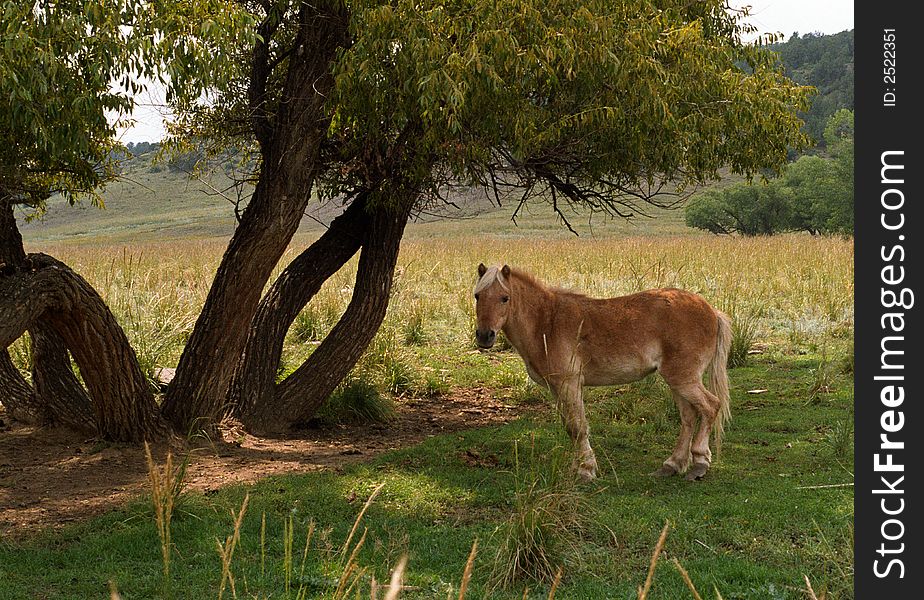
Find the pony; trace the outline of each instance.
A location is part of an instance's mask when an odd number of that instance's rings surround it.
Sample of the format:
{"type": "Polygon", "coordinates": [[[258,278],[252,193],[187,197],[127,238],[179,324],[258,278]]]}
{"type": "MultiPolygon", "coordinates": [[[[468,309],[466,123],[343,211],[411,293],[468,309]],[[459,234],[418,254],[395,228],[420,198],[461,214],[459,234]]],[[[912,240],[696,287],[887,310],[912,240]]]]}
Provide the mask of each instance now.
{"type": "Polygon", "coordinates": [[[577,292],[547,286],[528,273],[505,265],[488,267],[480,263],[474,294],[476,305],[476,344],[484,350],[493,346],[500,330],[523,359],[529,378],[552,393],[557,402],[565,428],[576,450],[577,477],[587,482],[597,476],[597,462],[589,440],[589,429],[583,401],[583,387],[625,384],[642,379],[657,370],[671,390],[681,418],[681,430],[672,453],[652,475],[666,477],[685,472],[688,480],[700,480],[711,467],[710,435],[714,427],[716,452],[719,456],[725,423],[730,419],[727,360],[732,337],[730,318],[697,294],[676,288],[654,289],[607,299],[592,298],[577,292]],[[708,372],[708,389],[703,383],[703,375],[708,372]]]}

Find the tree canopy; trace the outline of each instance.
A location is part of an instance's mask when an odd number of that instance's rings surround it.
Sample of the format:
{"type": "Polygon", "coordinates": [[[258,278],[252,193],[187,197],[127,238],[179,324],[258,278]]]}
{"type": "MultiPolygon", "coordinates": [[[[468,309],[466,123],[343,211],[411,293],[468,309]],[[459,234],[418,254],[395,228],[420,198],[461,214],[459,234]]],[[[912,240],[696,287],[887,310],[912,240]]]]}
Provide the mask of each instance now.
{"type": "Polygon", "coordinates": [[[719,234],[768,235],[789,231],[848,235],[852,233],[854,224],[853,215],[854,193],[853,184],[853,112],[843,108],[830,117],[825,128],[825,139],[830,157],[807,155],[787,166],[780,177],[766,183],[750,184],[741,183],[719,190],[710,190],[693,199],[686,208],[686,221],[689,226],[719,234]]]}
{"type": "Polygon", "coordinates": [[[227,53],[215,51],[219,45],[227,45],[235,33],[246,37],[246,15],[220,0],[193,2],[150,2],[143,0],[111,0],[89,3],[71,0],[0,3],[0,112],[5,116],[0,126],[0,195],[37,208],[52,193],[62,193],[72,201],[83,195],[98,200],[97,189],[116,174],[113,151],[120,146],[115,136],[119,126],[126,123],[145,80],[160,80],[174,103],[200,96],[226,69],[227,53]],[[195,65],[196,79],[182,78],[183,71],[175,66],[195,65]],[[193,28],[209,35],[191,36],[193,28]]]}

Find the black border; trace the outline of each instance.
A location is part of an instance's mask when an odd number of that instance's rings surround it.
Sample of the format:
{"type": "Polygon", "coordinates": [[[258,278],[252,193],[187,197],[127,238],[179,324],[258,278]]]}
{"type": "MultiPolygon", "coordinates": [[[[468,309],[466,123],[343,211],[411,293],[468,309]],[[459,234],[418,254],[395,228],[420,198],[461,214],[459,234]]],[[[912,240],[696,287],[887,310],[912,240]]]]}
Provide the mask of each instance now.
{"type": "MultiPolygon", "coordinates": [[[[921,533],[921,469],[922,453],[919,441],[924,434],[921,405],[922,342],[918,302],[924,302],[924,296],[915,298],[915,305],[908,309],[884,309],[881,299],[882,289],[921,291],[922,252],[912,245],[921,243],[921,165],[919,148],[922,104],[918,79],[924,61],[921,40],[924,34],[914,18],[921,4],[906,2],[856,2],[855,13],[855,445],[855,598],[920,598],[924,591],[924,554],[919,550],[924,538],[921,533]],[[902,411],[905,420],[901,431],[889,434],[890,439],[906,443],[903,450],[884,451],[880,449],[881,419],[888,409],[879,398],[885,382],[873,379],[885,372],[880,368],[882,338],[887,335],[899,335],[905,339],[889,341],[890,349],[903,350],[903,355],[892,355],[892,363],[902,362],[904,381],[894,382],[904,387],[905,401],[893,410],[902,411]],[[903,177],[895,169],[886,173],[893,179],[902,178],[902,184],[884,184],[881,179],[882,152],[902,151],[904,155],[891,155],[890,162],[904,164],[903,177]],[[894,462],[904,465],[904,473],[875,472],[874,454],[892,453],[894,462]],[[885,211],[880,204],[883,191],[899,188],[904,195],[904,205],[897,211],[885,211]],[[896,310],[904,312],[905,328],[898,334],[882,326],[882,314],[896,310]],[[883,268],[892,264],[891,277],[903,266],[905,277],[901,284],[888,286],[882,282],[883,268]],[[884,80],[886,49],[895,50],[895,83],[884,80]],[[881,225],[882,213],[897,224],[897,212],[902,212],[905,220],[902,229],[890,232],[881,225]],[[903,527],[891,522],[885,531],[893,537],[903,530],[901,540],[885,541],[881,529],[888,518],[900,519],[903,527]],[[886,496],[873,491],[884,488],[883,475],[903,492],[886,496]],[[892,517],[882,513],[881,499],[888,498],[886,508],[896,510],[904,499],[903,512],[892,517]],[[883,543],[897,549],[904,542],[903,552],[883,555],[877,553],[883,543]],[[884,29],[895,29],[894,49],[885,46],[884,29]],[[897,564],[887,571],[888,561],[894,558],[904,563],[903,578],[897,564]],[[895,94],[894,106],[885,106],[884,96],[889,90],[895,94]],[[888,571],[887,577],[877,577],[874,571],[876,559],[880,572],[888,571]],[[900,251],[891,252],[896,244],[904,248],[904,261],[900,251]],[[893,481],[903,474],[905,479],[897,486],[893,481]]],[[[894,193],[888,194],[890,201],[900,197],[894,193]]]]}

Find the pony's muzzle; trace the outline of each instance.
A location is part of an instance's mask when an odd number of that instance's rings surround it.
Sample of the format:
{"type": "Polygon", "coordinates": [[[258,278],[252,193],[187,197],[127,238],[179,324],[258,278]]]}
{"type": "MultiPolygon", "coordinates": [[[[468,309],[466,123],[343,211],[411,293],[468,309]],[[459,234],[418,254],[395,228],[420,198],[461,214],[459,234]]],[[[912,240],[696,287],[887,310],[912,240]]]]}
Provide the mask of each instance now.
{"type": "Polygon", "coordinates": [[[496,340],[497,331],[491,330],[485,330],[477,329],[475,333],[476,341],[477,345],[482,348],[489,348],[493,346],[496,340]]]}

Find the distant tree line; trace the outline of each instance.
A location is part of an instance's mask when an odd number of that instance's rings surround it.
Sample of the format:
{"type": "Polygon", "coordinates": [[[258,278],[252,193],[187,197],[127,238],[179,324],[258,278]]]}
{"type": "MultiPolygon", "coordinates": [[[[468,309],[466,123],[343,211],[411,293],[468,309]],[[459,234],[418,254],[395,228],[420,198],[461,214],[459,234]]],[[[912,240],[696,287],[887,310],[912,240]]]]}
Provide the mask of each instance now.
{"type": "Polygon", "coordinates": [[[812,99],[810,109],[798,114],[805,122],[804,130],[822,147],[826,142],[824,133],[827,122],[835,112],[841,109],[854,110],[854,30],[831,35],[825,35],[817,33],[800,34],[796,32],[784,43],[773,45],[772,49],[776,51],[788,77],[801,84],[816,87],[817,95],[812,99]]]}
{"type": "Polygon", "coordinates": [[[129,142],[125,147],[131,156],[139,156],[151,152],[157,152],[160,148],[160,144],[157,142],[151,142],[143,141],[137,143],[129,142]]]}
{"type": "Polygon", "coordinates": [[[813,234],[831,234],[850,235],[853,230],[854,179],[853,175],[854,153],[853,127],[854,113],[842,108],[829,118],[823,134],[828,156],[803,156],[786,167],[780,177],[763,184],[738,184],[719,190],[710,190],[692,199],[686,208],[685,217],[687,225],[717,234],[738,234],[747,236],[768,235],[785,232],[804,231],[813,234]]]}

